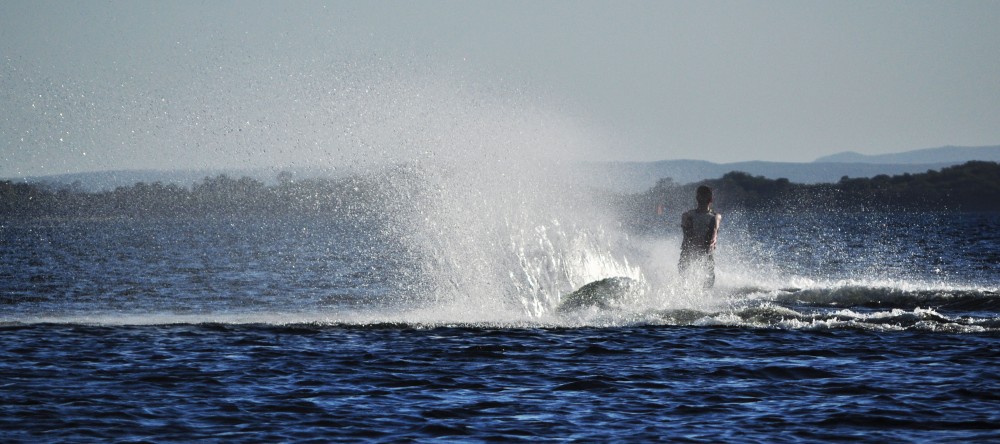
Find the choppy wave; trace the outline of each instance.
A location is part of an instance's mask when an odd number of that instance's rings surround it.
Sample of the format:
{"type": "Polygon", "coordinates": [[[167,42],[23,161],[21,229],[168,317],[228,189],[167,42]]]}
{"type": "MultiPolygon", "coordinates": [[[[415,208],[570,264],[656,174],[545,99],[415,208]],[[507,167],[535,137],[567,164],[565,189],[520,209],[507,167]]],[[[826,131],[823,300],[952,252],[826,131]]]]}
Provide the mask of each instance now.
{"type": "Polygon", "coordinates": [[[896,286],[850,284],[825,287],[772,289],[742,288],[732,293],[738,295],[729,299],[730,309],[716,312],[693,314],[687,311],[662,313],[666,319],[697,325],[731,326],[763,328],[830,330],[837,329],[858,329],[884,331],[920,331],[964,333],[1000,331],[1000,294],[996,289],[943,287],[937,288],[903,288],[896,286]]]}
{"type": "MultiPolygon", "coordinates": [[[[949,316],[928,308],[915,308],[911,310],[895,309],[883,311],[863,311],[848,309],[829,311],[799,311],[776,305],[741,309],[733,312],[708,314],[694,321],[694,325],[717,326],[729,326],[790,329],[795,330],[819,330],[856,329],[878,331],[919,331],[961,333],[970,333],[1000,331],[1000,321],[997,317],[949,316]]],[[[669,319],[673,315],[667,314],[669,319]]]]}
{"type": "Polygon", "coordinates": [[[848,285],[834,288],[784,289],[775,297],[775,301],[784,304],[811,306],[851,307],[906,309],[914,309],[920,307],[932,307],[936,309],[969,312],[1000,312],[1000,294],[997,290],[977,288],[909,289],[881,286],[848,285]]]}
{"type": "Polygon", "coordinates": [[[906,289],[882,286],[847,285],[808,289],[788,288],[775,290],[747,287],[702,294],[705,298],[713,299],[717,305],[692,308],[654,308],[649,301],[626,301],[610,306],[592,307],[568,313],[553,312],[542,316],[527,316],[522,313],[477,313],[473,308],[456,305],[390,310],[384,307],[368,310],[355,308],[292,312],[156,313],[121,313],[52,314],[16,319],[0,319],[0,325],[38,324],[141,325],[211,324],[326,327],[434,328],[441,327],[500,328],[557,328],[612,327],[645,325],[797,330],[831,330],[850,329],[874,331],[914,331],[952,333],[981,333],[1000,332],[1000,295],[995,289],[973,288],[906,289]]]}

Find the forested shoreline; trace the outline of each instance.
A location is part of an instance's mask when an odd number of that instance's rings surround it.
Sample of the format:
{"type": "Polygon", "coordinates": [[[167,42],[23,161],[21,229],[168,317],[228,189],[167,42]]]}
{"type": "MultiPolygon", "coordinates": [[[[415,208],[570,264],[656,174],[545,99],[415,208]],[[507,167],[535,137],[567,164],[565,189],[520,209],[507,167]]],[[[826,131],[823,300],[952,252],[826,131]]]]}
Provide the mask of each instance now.
{"type": "Polygon", "coordinates": [[[804,184],[791,182],[786,179],[770,179],[737,171],[728,173],[719,178],[680,185],[669,178],[661,179],[655,186],[643,193],[621,197],[623,206],[637,208],[661,208],[675,210],[694,206],[694,190],[701,185],[707,185],[715,189],[716,207],[723,210],[763,211],[877,211],[881,210],[902,211],[1000,211],[1000,163],[985,161],[971,161],[964,164],[918,174],[880,175],[869,178],[852,178],[845,176],[835,183],[804,184]]]}
{"type": "MultiPolygon", "coordinates": [[[[152,217],[188,215],[313,213],[340,214],[346,215],[379,212],[378,201],[385,198],[385,185],[378,178],[357,176],[340,179],[314,179],[293,180],[289,173],[280,173],[276,184],[270,185],[249,177],[233,178],[223,175],[205,178],[189,187],[171,184],[141,182],[109,191],[89,192],[73,186],[0,181],[0,218],[85,217],[152,217]]],[[[882,175],[869,178],[842,178],[838,183],[800,184],[784,179],[770,179],[737,171],[728,173],[719,178],[681,185],[668,178],[662,179],[646,192],[613,196],[615,204],[630,223],[641,223],[666,212],[674,213],[693,205],[694,188],[704,184],[716,189],[716,207],[724,211],[878,211],[882,210],[945,211],[1000,211],[1000,164],[994,162],[972,161],[964,164],[924,173],[892,176],[882,175]]]]}
{"type": "Polygon", "coordinates": [[[41,183],[17,183],[10,181],[0,181],[0,217],[13,218],[86,218],[131,217],[207,216],[230,214],[237,215],[262,215],[296,213],[305,214],[314,213],[356,215],[372,211],[367,204],[383,188],[372,178],[353,177],[342,179],[317,179],[291,180],[289,175],[279,173],[279,183],[271,186],[250,177],[232,178],[224,174],[208,177],[190,187],[171,184],[139,182],[131,186],[122,186],[110,191],[88,192],[73,186],[57,186],[41,183]]]}

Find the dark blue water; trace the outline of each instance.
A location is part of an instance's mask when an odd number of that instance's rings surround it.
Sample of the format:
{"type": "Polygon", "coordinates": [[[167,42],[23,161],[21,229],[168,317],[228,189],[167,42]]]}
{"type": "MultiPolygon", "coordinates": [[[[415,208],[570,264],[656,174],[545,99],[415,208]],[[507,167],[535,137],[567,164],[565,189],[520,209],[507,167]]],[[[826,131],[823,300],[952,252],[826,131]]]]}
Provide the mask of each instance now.
{"type": "Polygon", "coordinates": [[[481,440],[607,440],[776,441],[859,440],[871,442],[1000,439],[998,350],[996,335],[946,335],[911,332],[878,333],[853,330],[810,332],[758,329],[654,326],[560,329],[380,326],[256,325],[188,325],[121,327],[41,324],[3,327],[1,428],[6,441],[70,440],[185,441],[200,439],[253,442],[358,439],[397,441],[445,436],[481,440]]]}
{"type": "MultiPolygon", "coordinates": [[[[720,237],[719,287],[708,293],[687,289],[645,264],[654,258],[637,247],[632,262],[650,276],[651,290],[641,298],[612,308],[559,315],[552,310],[560,294],[532,301],[541,311],[524,310],[519,293],[499,302],[483,296],[494,292],[459,286],[459,295],[424,294],[422,280],[442,258],[424,258],[368,225],[325,218],[126,220],[3,221],[0,226],[0,438],[5,442],[139,442],[404,441],[440,439],[480,441],[869,441],[995,441],[1000,439],[1000,256],[1000,215],[985,214],[777,216],[771,219],[731,214],[720,237]]],[[[631,238],[632,243],[674,245],[669,233],[666,239],[631,238]]]]}

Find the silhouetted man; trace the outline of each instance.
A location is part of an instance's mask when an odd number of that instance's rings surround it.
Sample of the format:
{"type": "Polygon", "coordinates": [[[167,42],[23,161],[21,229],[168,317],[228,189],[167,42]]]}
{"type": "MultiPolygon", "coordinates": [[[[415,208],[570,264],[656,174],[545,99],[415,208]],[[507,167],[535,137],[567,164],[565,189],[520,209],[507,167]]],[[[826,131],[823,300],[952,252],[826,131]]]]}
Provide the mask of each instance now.
{"type": "Polygon", "coordinates": [[[713,194],[712,189],[706,186],[698,186],[696,193],[697,207],[682,214],[681,225],[683,233],[679,265],[679,272],[685,277],[696,279],[701,282],[704,288],[711,288],[714,284],[715,279],[713,254],[716,244],[718,231],[721,220],[721,215],[712,210],[713,194]]]}

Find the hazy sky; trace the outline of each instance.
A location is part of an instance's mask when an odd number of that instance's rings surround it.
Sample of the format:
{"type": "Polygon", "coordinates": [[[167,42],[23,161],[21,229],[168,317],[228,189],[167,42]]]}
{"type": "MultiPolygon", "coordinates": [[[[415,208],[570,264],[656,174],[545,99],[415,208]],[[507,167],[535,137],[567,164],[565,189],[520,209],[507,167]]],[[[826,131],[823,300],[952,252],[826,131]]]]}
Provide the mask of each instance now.
{"type": "Polygon", "coordinates": [[[373,157],[395,160],[397,150],[417,155],[463,147],[518,145],[519,149],[559,149],[561,154],[591,160],[656,160],[685,158],[724,162],[752,160],[805,161],[844,150],[875,154],[946,145],[996,145],[1000,137],[1000,1],[544,1],[242,2],[208,1],[0,1],[0,178],[126,168],[178,168],[360,162],[373,157]]]}

